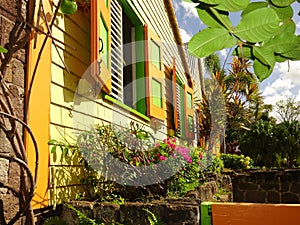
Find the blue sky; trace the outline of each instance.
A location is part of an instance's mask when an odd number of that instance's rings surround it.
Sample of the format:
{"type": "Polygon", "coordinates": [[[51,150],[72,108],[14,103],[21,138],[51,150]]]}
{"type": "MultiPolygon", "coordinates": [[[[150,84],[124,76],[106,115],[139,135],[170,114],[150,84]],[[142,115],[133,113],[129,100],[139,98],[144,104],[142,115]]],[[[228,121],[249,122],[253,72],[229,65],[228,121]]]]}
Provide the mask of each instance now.
{"type": "MultiPolygon", "coordinates": [[[[260,84],[260,88],[264,97],[265,103],[270,104],[275,104],[277,101],[286,99],[290,97],[295,99],[296,101],[300,101],[300,61],[295,61],[287,63],[288,62],[281,63],[277,63],[273,72],[270,77],[265,80],[260,84]]],[[[173,4],[178,22],[181,33],[182,38],[184,42],[188,42],[191,37],[206,26],[200,21],[195,8],[195,4],[191,3],[184,2],[183,0],[173,0],[173,4]]],[[[297,15],[300,9],[300,3],[297,2],[292,5],[296,15],[294,18],[297,28],[297,34],[300,34],[300,16],[297,15]]],[[[219,52],[221,59],[226,57],[226,50],[219,52]]],[[[237,19],[236,24],[239,20],[237,15],[237,19]]]]}

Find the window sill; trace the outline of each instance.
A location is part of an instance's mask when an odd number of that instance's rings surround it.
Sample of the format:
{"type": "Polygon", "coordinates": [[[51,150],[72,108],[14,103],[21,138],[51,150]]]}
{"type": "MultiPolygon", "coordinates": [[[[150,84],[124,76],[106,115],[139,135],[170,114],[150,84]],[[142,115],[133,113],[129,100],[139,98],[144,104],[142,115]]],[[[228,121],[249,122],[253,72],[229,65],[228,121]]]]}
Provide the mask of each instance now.
{"type": "Polygon", "coordinates": [[[104,93],[103,94],[103,99],[107,100],[107,101],[111,102],[116,105],[122,108],[139,117],[143,119],[148,122],[152,121],[151,120],[150,118],[146,116],[134,109],[126,105],[119,101],[104,93]]]}

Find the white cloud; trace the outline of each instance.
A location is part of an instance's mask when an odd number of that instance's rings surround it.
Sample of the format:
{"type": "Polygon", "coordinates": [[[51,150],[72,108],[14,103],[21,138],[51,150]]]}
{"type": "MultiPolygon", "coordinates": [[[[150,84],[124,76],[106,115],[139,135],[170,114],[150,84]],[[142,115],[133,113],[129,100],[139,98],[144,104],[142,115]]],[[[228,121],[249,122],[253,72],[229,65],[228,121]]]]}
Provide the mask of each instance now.
{"type": "Polygon", "coordinates": [[[300,61],[290,61],[289,63],[287,62],[282,63],[278,63],[275,68],[280,74],[280,76],[284,79],[289,79],[294,82],[293,83],[297,85],[297,84],[300,85],[300,61]]]}
{"type": "Polygon", "coordinates": [[[179,28],[181,34],[182,42],[185,43],[186,43],[191,39],[191,35],[189,35],[185,29],[179,28]]]}
{"type": "Polygon", "coordinates": [[[292,90],[295,86],[292,81],[293,80],[287,79],[278,78],[278,79],[274,81],[271,85],[266,87],[263,91],[262,95],[264,96],[264,101],[266,104],[270,104],[275,105],[275,103],[281,100],[284,100],[288,98],[293,97],[294,94],[293,94],[292,90]]]}
{"type": "Polygon", "coordinates": [[[195,18],[193,17],[198,18],[198,14],[196,9],[195,6],[199,4],[191,3],[190,3],[182,1],[181,3],[180,1],[180,5],[184,8],[186,12],[185,16],[188,17],[193,18],[195,18]]]}

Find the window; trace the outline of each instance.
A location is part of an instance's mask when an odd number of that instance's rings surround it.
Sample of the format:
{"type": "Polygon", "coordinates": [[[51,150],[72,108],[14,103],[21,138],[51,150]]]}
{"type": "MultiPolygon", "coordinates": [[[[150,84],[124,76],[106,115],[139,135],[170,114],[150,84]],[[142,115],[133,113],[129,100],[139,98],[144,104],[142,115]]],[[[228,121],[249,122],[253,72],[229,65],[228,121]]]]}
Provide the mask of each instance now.
{"type": "Polygon", "coordinates": [[[188,139],[190,140],[194,139],[194,120],[193,97],[193,89],[188,86],[189,85],[184,85],[179,79],[177,75],[175,62],[175,58],[173,61],[173,72],[172,76],[173,92],[173,97],[174,119],[174,126],[176,130],[176,134],[180,136],[184,139],[188,139]]]}
{"type": "Polygon", "coordinates": [[[136,110],[142,114],[152,118],[165,119],[164,82],[164,75],[162,57],[162,46],[160,38],[142,21],[131,7],[129,2],[124,0],[96,0],[91,2],[92,26],[92,50],[92,60],[98,62],[93,70],[95,80],[102,83],[105,91],[112,98],[127,106],[136,110]],[[140,82],[141,78],[147,79],[140,82]]]}

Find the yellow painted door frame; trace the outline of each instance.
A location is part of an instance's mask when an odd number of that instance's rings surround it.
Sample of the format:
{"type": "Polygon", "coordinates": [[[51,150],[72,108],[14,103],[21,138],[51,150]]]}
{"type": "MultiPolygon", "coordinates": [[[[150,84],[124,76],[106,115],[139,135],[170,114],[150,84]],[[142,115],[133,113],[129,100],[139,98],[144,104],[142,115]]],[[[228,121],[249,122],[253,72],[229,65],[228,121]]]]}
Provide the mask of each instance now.
{"type": "MultiPolygon", "coordinates": [[[[52,41],[49,37],[45,45],[41,56],[39,62],[31,91],[30,99],[28,104],[28,95],[29,85],[33,78],[33,74],[37,60],[45,38],[45,35],[41,33],[36,34],[33,29],[28,49],[26,83],[26,103],[28,106],[28,123],[34,134],[38,145],[39,153],[38,176],[37,184],[32,204],[34,209],[40,208],[48,206],[49,202],[48,192],[49,186],[49,151],[48,142],[50,138],[50,96],[51,74],[51,47],[52,41]]],[[[24,136],[29,166],[32,171],[34,171],[36,161],[36,157],[33,145],[29,135],[25,132],[24,136]]],[[[52,15],[52,0],[43,0],[43,4],[47,15],[52,15]]],[[[41,16],[40,21],[39,28],[47,32],[47,27],[43,16],[41,16]]],[[[37,5],[35,13],[35,21],[37,21],[38,7],[37,5]]],[[[38,1],[30,0],[28,4],[34,4],[38,1]]]]}

